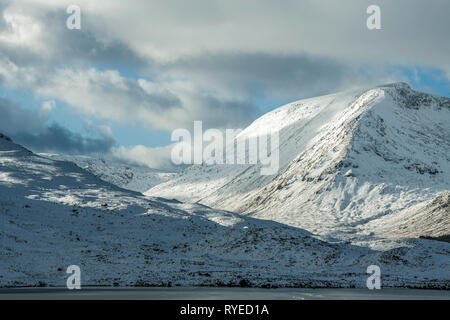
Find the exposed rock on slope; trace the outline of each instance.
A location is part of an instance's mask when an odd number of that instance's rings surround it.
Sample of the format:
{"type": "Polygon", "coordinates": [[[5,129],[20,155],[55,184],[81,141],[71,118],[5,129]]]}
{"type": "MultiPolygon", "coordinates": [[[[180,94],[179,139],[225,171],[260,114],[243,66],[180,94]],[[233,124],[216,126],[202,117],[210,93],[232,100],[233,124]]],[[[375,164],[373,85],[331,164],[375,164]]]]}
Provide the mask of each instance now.
{"type": "Polygon", "coordinates": [[[377,235],[388,237],[419,237],[444,240],[449,241],[450,233],[450,192],[446,192],[430,201],[422,203],[394,214],[387,215],[376,221],[377,225],[372,227],[369,222],[366,228],[375,229],[377,235]]]}

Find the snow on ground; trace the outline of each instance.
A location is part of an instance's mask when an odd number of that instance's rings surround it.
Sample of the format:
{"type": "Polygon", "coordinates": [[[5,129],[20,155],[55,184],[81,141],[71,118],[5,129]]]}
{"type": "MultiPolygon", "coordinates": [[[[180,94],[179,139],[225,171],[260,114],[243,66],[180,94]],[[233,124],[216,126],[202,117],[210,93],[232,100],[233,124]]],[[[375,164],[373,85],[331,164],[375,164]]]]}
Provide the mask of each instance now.
{"type": "Polygon", "coordinates": [[[144,196],[139,193],[123,189],[103,181],[72,163],[48,159],[34,154],[1,136],[0,141],[0,232],[2,247],[0,254],[0,286],[64,286],[67,278],[66,267],[73,264],[80,265],[82,273],[82,285],[118,285],[122,286],[171,285],[310,286],[331,287],[365,287],[367,265],[376,264],[381,267],[383,286],[401,286],[449,288],[450,248],[448,243],[429,240],[394,240],[378,239],[357,245],[342,241],[323,241],[303,229],[273,221],[261,220],[225,211],[212,209],[203,205],[184,203],[174,200],[144,196]]]}
{"type": "Polygon", "coordinates": [[[421,237],[444,238],[450,236],[449,230],[450,222],[450,192],[447,192],[430,201],[421,203],[412,207],[389,214],[367,223],[364,228],[374,230],[375,234],[385,237],[421,237]]]}
{"type": "Polygon", "coordinates": [[[48,154],[41,154],[41,156],[55,160],[59,160],[72,162],[76,164],[80,167],[100,178],[105,181],[126,189],[139,192],[144,192],[156,185],[163,183],[175,176],[175,173],[171,172],[166,172],[146,167],[127,164],[107,159],[98,159],[90,156],[72,155],[48,154]]]}

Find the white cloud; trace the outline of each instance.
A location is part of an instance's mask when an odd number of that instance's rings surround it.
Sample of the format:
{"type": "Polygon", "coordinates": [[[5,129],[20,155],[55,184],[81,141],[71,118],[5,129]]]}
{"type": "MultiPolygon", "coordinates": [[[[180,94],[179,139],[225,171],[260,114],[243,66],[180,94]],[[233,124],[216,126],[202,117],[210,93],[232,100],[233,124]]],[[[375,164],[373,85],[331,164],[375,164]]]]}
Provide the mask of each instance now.
{"type": "Polygon", "coordinates": [[[112,155],[118,159],[123,161],[132,163],[140,165],[144,165],[152,168],[170,170],[174,168],[171,161],[171,152],[172,146],[158,147],[153,148],[140,145],[136,145],[138,146],[128,147],[121,146],[112,149],[112,155]]]}
{"type": "Polygon", "coordinates": [[[0,33],[0,42],[4,42],[10,45],[25,47],[33,47],[40,50],[44,50],[44,46],[37,40],[42,38],[42,26],[39,21],[35,19],[31,16],[18,13],[13,13],[6,10],[3,15],[4,22],[9,26],[0,33]]]}
{"type": "Polygon", "coordinates": [[[48,112],[52,111],[56,104],[54,100],[50,100],[48,101],[44,101],[42,105],[40,110],[43,112],[48,112]]]}
{"type": "Polygon", "coordinates": [[[94,68],[82,69],[63,68],[54,70],[51,76],[39,73],[37,68],[29,67],[20,67],[5,58],[0,60],[0,76],[5,79],[4,84],[12,87],[30,89],[42,97],[50,99],[58,99],[69,104],[82,114],[123,123],[138,123],[150,126],[155,129],[171,130],[178,127],[185,127],[191,124],[194,120],[201,119],[210,126],[217,126],[222,127],[231,123],[248,123],[255,114],[256,107],[246,101],[232,100],[223,100],[205,93],[201,92],[187,82],[176,81],[172,82],[150,82],[143,79],[135,80],[121,76],[119,72],[115,70],[100,71],[94,68]]]}
{"type": "MultiPolygon", "coordinates": [[[[79,0],[77,4],[82,8],[83,21],[88,29],[106,41],[120,40],[138,53],[165,62],[192,55],[223,52],[236,53],[296,54],[303,53],[338,58],[352,62],[369,62],[412,63],[449,68],[448,54],[450,47],[447,36],[450,25],[448,15],[450,4],[447,0],[436,0],[430,3],[422,0],[380,0],[376,3],[381,7],[382,30],[370,31],[366,28],[366,8],[373,3],[369,0],[357,1],[305,1],[287,0],[282,2],[271,0],[198,0],[194,2],[179,1],[144,1],[132,0],[124,2],[110,1],[99,4],[94,1],[79,0]]],[[[12,9],[39,8],[43,11],[64,10],[67,4],[59,1],[26,1],[11,3],[12,9]]]]}

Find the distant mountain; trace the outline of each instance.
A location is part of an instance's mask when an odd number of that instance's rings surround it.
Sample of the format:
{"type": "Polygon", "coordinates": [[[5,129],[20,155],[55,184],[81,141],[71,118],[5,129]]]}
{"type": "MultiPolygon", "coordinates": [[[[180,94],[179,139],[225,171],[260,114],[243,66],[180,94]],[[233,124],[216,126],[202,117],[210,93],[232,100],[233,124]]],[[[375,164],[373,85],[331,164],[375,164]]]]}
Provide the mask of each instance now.
{"type": "Polygon", "coordinates": [[[272,220],[306,229],[314,233],[357,241],[369,235],[382,233],[383,237],[397,237],[440,236],[450,233],[450,207],[444,194],[450,192],[450,99],[414,91],[406,83],[396,83],[368,89],[349,91],[294,102],[267,113],[247,127],[238,137],[260,136],[272,130],[280,132],[280,169],[275,176],[261,176],[259,165],[240,165],[190,166],[178,177],[148,190],[148,195],[174,198],[185,201],[196,201],[212,207],[240,212],[255,217],[272,220]],[[432,210],[433,203],[443,200],[447,205],[435,210],[432,215],[424,215],[424,210],[432,210]],[[399,222],[408,218],[408,227],[399,222]],[[394,218],[398,223],[386,226],[394,218]]]}
{"type": "Polygon", "coordinates": [[[68,161],[76,164],[80,167],[93,174],[103,180],[111,183],[125,189],[140,192],[144,192],[155,185],[163,183],[174,177],[175,173],[171,172],[167,172],[140,166],[135,166],[111,160],[95,158],[95,157],[76,155],[70,155],[50,154],[40,154],[41,156],[56,160],[68,161]]]}

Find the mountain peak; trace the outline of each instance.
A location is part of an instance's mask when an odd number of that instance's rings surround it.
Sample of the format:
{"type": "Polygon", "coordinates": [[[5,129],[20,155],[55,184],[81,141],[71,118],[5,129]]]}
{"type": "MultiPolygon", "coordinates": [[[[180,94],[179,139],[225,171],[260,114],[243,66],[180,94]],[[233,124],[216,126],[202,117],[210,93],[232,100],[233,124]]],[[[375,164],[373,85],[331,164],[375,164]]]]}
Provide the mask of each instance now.
{"type": "Polygon", "coordinates": [[[441,193],[448,190],[450,149],[448,138],[450,130],[450,99],[416,91],[403,81],[379,86],[368,90],[354,90],[293,102],[270,112],[255,121],[242,132],[242,136],[255,136],[264,130],[279,130],[279,170],[277,175],[270,177],[258,175],[257,165],[237,167],[189,167],[180,177],[148,190],[147,195],[175,198],[179,200],[195,200],[212,207],[249,213],[256,217],[273,220],[306,229],[311,232],[325,234],[342,225],[361,226],[370,221],[433,199],[441,193]]]}

